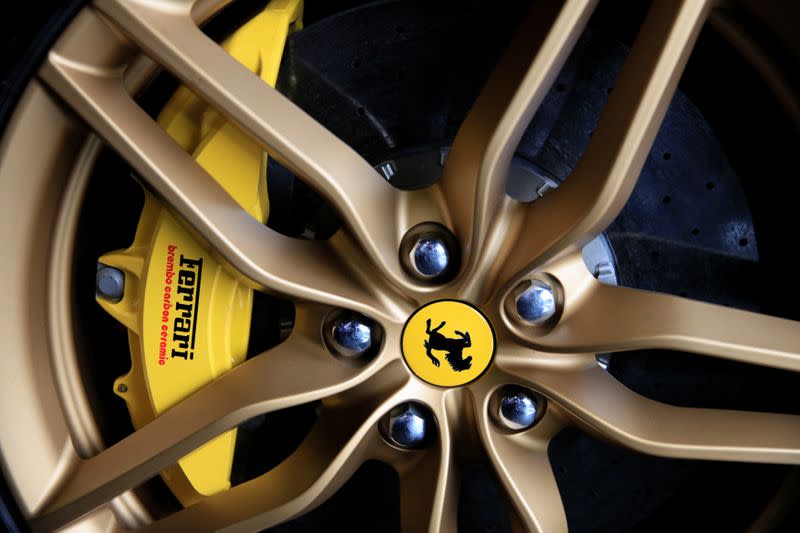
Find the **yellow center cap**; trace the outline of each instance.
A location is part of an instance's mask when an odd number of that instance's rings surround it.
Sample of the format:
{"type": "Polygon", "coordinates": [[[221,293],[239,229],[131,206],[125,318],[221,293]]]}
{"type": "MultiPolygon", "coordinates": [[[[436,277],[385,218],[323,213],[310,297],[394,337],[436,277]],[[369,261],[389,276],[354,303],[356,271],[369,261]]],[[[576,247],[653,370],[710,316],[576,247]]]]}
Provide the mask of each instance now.
{"type": "Polygon", "coordinates": [[[490,323],[483,313],[468,303],[456,300],[439,300],[427,304],[417,310],[407,321],[402,334],[402,350],[405,361],[414,374],[425,382],[442,387],[455,387],[467,384],[480,377],[491,365],[495,349],[495,335],[490,323]]]}

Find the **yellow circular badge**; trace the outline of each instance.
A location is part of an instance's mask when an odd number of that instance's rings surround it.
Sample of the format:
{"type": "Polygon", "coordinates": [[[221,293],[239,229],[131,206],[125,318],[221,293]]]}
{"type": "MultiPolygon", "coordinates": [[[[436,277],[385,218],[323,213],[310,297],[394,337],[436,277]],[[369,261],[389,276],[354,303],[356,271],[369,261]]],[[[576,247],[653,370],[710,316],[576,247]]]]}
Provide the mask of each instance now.
{"type": "Polygon", "coordinates": [[[495,339],[494,332],[488,320],[483,313],[473,306],[465,302],[454,300],[441,300],[429,303],[418,309],[407,321],[402,334],[402,350],[405,361],[414,374],[425,382],[442,387],[456,387],[470,383],[482,375],[491,364],[495,349],[495,339]]]}

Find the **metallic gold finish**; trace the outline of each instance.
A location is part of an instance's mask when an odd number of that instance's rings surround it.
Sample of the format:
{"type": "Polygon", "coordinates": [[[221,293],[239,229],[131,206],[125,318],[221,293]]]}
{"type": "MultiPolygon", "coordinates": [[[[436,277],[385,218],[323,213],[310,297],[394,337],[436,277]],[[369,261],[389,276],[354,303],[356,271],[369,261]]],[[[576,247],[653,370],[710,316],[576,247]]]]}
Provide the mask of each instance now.
{"type": "Polygon", "coordinates": [[[594,362],[584,368],[566,372],[540,370],[514,365],[507,366],[508,371],[523,378],[527,376],[537,389],[567,410],[575,421],[619,443],[644,453],[661,456],[683,458],[792,464],[800,464],[800,416],[727,410],[688,408],[668,405],[645,398],[626,388],[594,362]]]}
{"type": "Polygon", "coordinates": [[[489,411],[490,407],[488,403],[477,408],[479,429],[487,454],[508,494],[520,519],[528,530],[544,533],[552,531],[566,531],[566,518],[547,454],[547,447],[550,440],[561,426],[554,417],[549,417],[548,423],[523,433],[512,435],[497,430],[489,411]]]}
{"type": "Polygon", "coordinates": [[[146,531],[175,531],[212,530],[257,531],[279,524],[313,508],[333,494],[369,456],[380,439],[377,424],[379,417],[401,401],[408,399],[407,387],[402,386],[408,379],[396,364],[380,375],[363,389],[355,388],[351,392],[324,402],[318,423],[297,450],[276,468],[256,479],[205,499],[150,526],[146,531]]]}
{"type": "Polygon", "coordinates": [[[685,298],[600,283],[586,270],[579,252],[569,257],[550,264],[549,272],[564,286],[564,310],[558,326],[550,330],[526,327],[516,321],[506,305],[505,323],[534,348],[546,351],[572,353],[623,351],[647,348],[657,348],[685,351],[800,372],[800,325],[794,321],[691,300],[685,298]]]}
{"type": "MultiPolygon", "coordinates": [[[[397,261],[396,252],[402,232],[395,217],[386,217],[387,213],[396,213],[407,194],[393,188],[357,153],[317,123],[274,89],[268,88],[197,29],[191,17],[194,1],[170,0],[151,2],[116,0],[96,0],[95,5],[147,53],[188,85],[194,92],[210,102],[252,136],[270,154],[303,178],[329,200],[342,214],[350,229],[379,270],[394,284],[410,289],[416,287],[403,272],[397,261]]],[[[413,224],[425,221],[419,218],[413,224]]]]}
{"type": "MultiPolygon", "coordinates": [[[[577,168],[561,188],[526,206],[504,197],[502,183],[515,145],[592,12],[593,0],[541,1],[495,71],[458,134],[440,186],[412,193],[395,191],[353,151],[227,55],[196,28],[195,21],[219,3],[184,0],[99,0],[74,21],[44,63],[39,76],[52,92],[134,168],[144,182],[248,285],[297,300],[297,326],[285,343],[234,368],[102,453],[74,437],[64,448],[48,445],[46,490],[26,490],[25,509],[37,531],[57,529],[95,511],[215,437],[253,416],[313,400],[321,400],[320,420],[299,448],[274,470],[150,524],[148,530],[258,530],[289,520],[325,501],[367,458],[391,463],[400,476],[402,525],[405,531],[455,531],[457,524],[459,466],[465,458],[486,457],[494,468],[520,525],[536,531],[564,531],[568,525],[547,456],[547,444],[562,427],[572,424],[644,453],[673,457],[800,464],[800,416],[674,407],[644,398],[625,388],[596,364],[594,351],[653,347],[678,349],[798,371],[799,323],[597,283],[586,270],[577,251],[611,221],[627,200],[712,1],[656,0],[628,57],[591,141],[577,168]],[[125,73],[139,49],[175,75],[328,198],[341,213],[348,227],[326,243],[289,240],[258,223],[135,104],[127,89],[125,73]],[[458,296],[478,306],[497,329],[495,362],[481,378],[457,388],[435,388],[416,378],[400,360],[401,325],[424,301],[458,296]],[[447,286],[425,285],[407,276],[397,254],[405,232],[422,222],[440,223],[452,230],[461,243],[463,262],[459,277],[447,286]],[[326,316],[338,308],[363,313],[381,325],[386,339],[366,366],[351,365],[327,352],[320,335],[326,316]],[[516,284],[535,275],[552,276],[563,290],[562,315],[548,327],[526,326],[509,315],[506,303],[516,284]],[[381,439],[378,423],[392,407],[408,400],[425,404],[436,419],[436,441],[422,450],[400,450],[381,439]],[[506,385],[523,386],[547,398],[547,411],[533,428],[514,433],[502,430],[491,419],[490,400],[506,385]]],[[[40,391],[50,382],[41,377],[51,363],[45,356],[41,370],[20,358],[4,364],[17,374],[36,373],[40,391]]],[[[27,315],[20,309],[10,327],[32,332],[43,320],[19,324],[27,315]]],[[[21,442],[3,440],[3,457],[20,454],[21,442]]],[[[17,268],[7,279],[23,279],[30,274],[17,268]]],[[[24,256],[23,240],[7,237],[24,256]]],[[[43,395],[55,410],[60,406],[53,394],[43,395]]],[[[80,397],[62,403],[76,411],[80,397]]],[[[39,98],[64,115],[39,89],[39,98]]],[[[51,342],[66,338],[61,326],[51,342]]],[[[66,438],[66,427],[49,429],[66,438]]]]}
{"type": "Polygon", "coordinates": [[[476,285],[484,283],[490,265],[480,264],[479,259],[489,260],[490,254],[484,254],[482,249],[490,231],[500,229],[492,221],[504,196],[505,181],[514,151],[533,115],[546,94],[586,24],[596,2],[592,0],[547,1],[537,2],[490,78],[461,127],[449,154],[440,185],[468,261],[460,297],[470,300],[484,296],[476,285]]]}
{"type": "Polygon", "coordinates": [[[503,268],[502,280],[518,279],[520,271],[529,271],[567,251],[581,248],[610,224],[625,204],[641,170],[693,46],[711,7],[712,2],[707,0],[657,0],[653,4],[641,28],[615,84],[589,144],[568,180],[549,195],[547,202],[535,202],[526,209],[524,227],[537,230],[521,232],[503,268]]]}
{"type": "Polygon", "coordinates": [[[426,451],[424,456],[412,467],[400,470],[401,480],[400,494],[401,512],[401,525],[403,531],[452,531],[456,528],[457,483],[454,469],[451,444],[448,433],[441,437],[439,443],[434,450],[426,451]]]}
{"type": "Polygon", "coordinates": [[[386,359],[379,359],[363,370],[354,369],[331,357],[321,345],[317,325],[320,314],[311,312],[304,318],[298,309],[298,323],[292,336],[281,345],[244,363],[176,405],[122,441],[93,457],[82,461],[74,474],[55,500],[34,523],[34,529],[50,529],[80,516],[112,497],[143,482],[217,435],[257,415],[326,397],[347,389],[361,382],[386,365],[386,359]],[[292,379],[297,368],[303,368],[303,380],[292,379]]]}
{"type": "MultiPolygon", "coordinates": [[[[367,289],[355,282],[332,251],[308,242],[282,236],[254,219],[231,198],[229,194],[140,109],[125,92],[122,83],[122,66],[114,56],[109,64],[105,49],[73,37],[72,31],[84,30],[81,25],[89,26],[88,30],[114,41],[118,39],[92,12],[85,12],[50,54],[41,72],[42,78],[75,108],[83,110],[83,116],[137,171],[162,198],[187,219],[205,241],[257,287],[304,299],[357,310],[365,314],[387,316],[387,311],[367,289]],[[306,265],[303,269],[294,268],[299,264],[306,265]]],[[[236,62],[226,54],[226,61],[236,62]]]]}
{"type": "Polygon", "coordinates": [[[372,456],[393,466],[399,474],[400,486],[401,525],[403,531],[456,531],[459,476],[454,446],[461,438],[458,426],[463,423],[459,418],[462,413],[455,396],[459,389],[439,389],[430,387],[419,381],[413,380],[408,384],[408,393],[429,407],[437,421],[436,440],[431,446],[422,450],[400,451],[383,440],[372,456]]]}
{"type": "MultiPolygon", "coordinates": [[[[127,249],[103,254],[99,263],[115,266],[110,273],[124,271],[129,282],[126,293],[112,294],[119,297],[98,299],[98,304],[128,328],[132,364],[130,372],[116,380],[114,391],[126,402],[135,428],[140,428],[163,411],[245,360],[253,301],[253,290],[232,276],[203,248],[152,194],[145,194],[145,203],[133,244],[127,249]],[[192,290],[184,296],[179,287],[187,280],[192,290]]],[[[263,223],[267,222],[266,154],[237,128],[211,110],[185,87],[180,87],[159,114],[158,124],[174,139],[253,217],[263,223]]],[[[272,3],[222,43],[222,48],[271,86],[275,84],[286,38],[290,30],[301,26],[302,0],[287,0],[272,3]]],[[[191,505],[202,496],[229,489],[237,430],[233,429],[211,441],[162,472],[161,477],[183,506],[191,505]]]]}
{"type": "MultiPolygon", "coordinates": [[[[91,418],[75,358],[70,290],[77,208],[100,145],[96,138],[86,139],[86,132],[38,82],[32,82],[25,92],[9,125],[0,150],[0,181],[3,185],[3,242],[8,255],[3,264],[2,289],[7,298],[2,322],[6,345],[1,366],[6,385],[2,389],[4,409],[0,411],[0,445],[3,473],[10,482],[18,505],[25,515],[37,514],[69,473],[78,455],[93,455],[102,445],[97,428],[91,418]],[[50,156],[42,158],[44,146],[50,156]],[[26,180],[14,179],[23,174],[26,180]]],[[[126,493],[110,503],[102,513],[92,515],[78,525],[86,530],[108,530],[108,517],[136,528],[150,518],[132,493],[126,493]]]]}

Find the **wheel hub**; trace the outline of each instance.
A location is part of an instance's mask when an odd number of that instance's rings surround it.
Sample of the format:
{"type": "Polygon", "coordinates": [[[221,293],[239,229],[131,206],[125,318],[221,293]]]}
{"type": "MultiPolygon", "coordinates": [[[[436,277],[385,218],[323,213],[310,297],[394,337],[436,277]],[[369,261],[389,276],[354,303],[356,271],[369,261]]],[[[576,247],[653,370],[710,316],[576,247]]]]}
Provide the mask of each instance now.
{"type": "Polygon", "coordinates": [[[494,331],[489,320],[480,310],[469,303],[457,300],[439,300],[427,304],[419,308],[407,321],[402,333],[402,351],[405,362],[414,375],[427,383],[442,387],[459,387],[475,381],[489,369],[493,361],[496,342],[494,331]]]}

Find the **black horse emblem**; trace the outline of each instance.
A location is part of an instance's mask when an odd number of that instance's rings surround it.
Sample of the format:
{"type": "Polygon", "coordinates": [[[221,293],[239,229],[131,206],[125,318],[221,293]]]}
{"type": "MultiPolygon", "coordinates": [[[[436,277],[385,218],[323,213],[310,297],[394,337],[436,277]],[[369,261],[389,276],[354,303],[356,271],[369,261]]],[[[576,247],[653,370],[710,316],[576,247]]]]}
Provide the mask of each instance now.
{"type": "Polygon", "coordinates": [[[459,338],[449,338],[440,333],[441,328],[447,323],[443,321],[438,327],[431,329],[431,319],[426,320],[426,332],[429,337],[424,343],[427,355],[436,367],[440,367],[440,362],[432,353],[433,350],[445,351],[445,358],[455,372],[460,372],[471,368],[472,362],[472,356],[463,357],[463,350],[471,346],[471,340],[469,332],[454,331],[459,338]]]}

